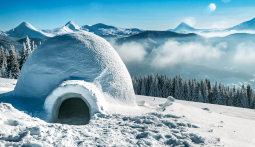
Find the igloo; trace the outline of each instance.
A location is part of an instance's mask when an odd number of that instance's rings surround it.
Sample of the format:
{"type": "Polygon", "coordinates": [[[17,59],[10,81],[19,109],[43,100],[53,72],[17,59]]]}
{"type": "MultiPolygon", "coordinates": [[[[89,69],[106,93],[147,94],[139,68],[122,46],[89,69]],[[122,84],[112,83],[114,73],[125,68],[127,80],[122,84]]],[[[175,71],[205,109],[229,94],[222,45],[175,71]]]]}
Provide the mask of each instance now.
{"type": "Polygon", "coordinates": [[[48,122],[67,123],[76,122],[71,119],[80,119],[83,121],[77,121],[82,124],[86,124],[91,116],[96,113],[104,113],[116,105],[121,105],[136,106],[135,101],[135,96],[131,79],[126,67],[119,56],[111,45],[104,39],[98,36],[88,32],[67,34],[54,37],[49,39],[40,45],[29,57],[23,66],[14,91],[15,97],[17,99],[22,103],[28,113],[32,113],[48,122]]]}

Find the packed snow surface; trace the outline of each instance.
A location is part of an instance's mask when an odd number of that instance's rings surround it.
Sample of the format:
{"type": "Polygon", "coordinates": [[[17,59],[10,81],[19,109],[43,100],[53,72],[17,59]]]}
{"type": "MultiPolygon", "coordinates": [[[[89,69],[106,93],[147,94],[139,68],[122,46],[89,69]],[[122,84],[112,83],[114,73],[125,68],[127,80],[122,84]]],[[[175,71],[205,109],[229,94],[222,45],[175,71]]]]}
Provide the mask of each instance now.
{"type": "MultiPolygon", "coordinates": [[[[54,123],[47,123],[37,118],[34,118],[14,108],[11,104],[5,103],[0,103],[0,147],[11,146],[44,146],[48,147],[55,146],[64,146],[68,147],[83,146],[173,146],[225,146],[238,147],[242,146],[249,147],[253,147],[255,142],[255,130],[254,126],[255,120],[255,115],[254,110],[232,107],[176,100],[170,97],[168,99],[143,96],[136,96],[138,107],[134,108],[122,107],[116,108],[116,111],[109,111],[105,114],[99,113],[93,115],[87,125],[69,125],[54,123]]],[[[10,89],[15,87],[15,80],[10,80],[9,85],[6,79],[0,79],[1,83],[4,81],[10,89]]],[[[6,92],[4,89],[6,84],[0,84],[0,92],[6,92]]]]}

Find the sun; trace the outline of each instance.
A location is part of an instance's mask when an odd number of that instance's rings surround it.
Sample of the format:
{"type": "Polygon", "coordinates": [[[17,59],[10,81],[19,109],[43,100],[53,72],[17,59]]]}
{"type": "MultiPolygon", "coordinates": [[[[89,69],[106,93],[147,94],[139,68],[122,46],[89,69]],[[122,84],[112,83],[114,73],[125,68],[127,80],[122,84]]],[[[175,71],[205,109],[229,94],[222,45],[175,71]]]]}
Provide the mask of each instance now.
{"type": "Polygon", "coordinates": [[[216,5],[213,3],[211,3],[208,7],[209,11],[212,12],[216,10],[216,5]]]}

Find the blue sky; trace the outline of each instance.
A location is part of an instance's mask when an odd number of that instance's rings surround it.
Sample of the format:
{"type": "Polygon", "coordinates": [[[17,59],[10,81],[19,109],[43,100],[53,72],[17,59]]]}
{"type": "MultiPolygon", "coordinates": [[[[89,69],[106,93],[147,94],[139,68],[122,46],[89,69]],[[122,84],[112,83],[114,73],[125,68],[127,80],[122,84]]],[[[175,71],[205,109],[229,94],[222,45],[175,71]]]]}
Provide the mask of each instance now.
{"type": "Polygon", "coordinates": [[[130,28],[137,27],[135,28],[154,30],[165,30],[174,28],[183,21],[189,23],[196,28],[223,28],[233,26],[244,21],[250,20],[255,17],[255,0],[100,0],[46,0],[42,1],[28,0],[0,0],[0,30],[5,31],[15,27],[24,21],[28,22],[38,29],[50,29],[60,27],[71,20],[80,26],[88,24],[103,23],[119,27],[130,28]],[[208,6],[212,3],[216,4],[216,10],[212,12],[207,11],[208,6]],[[230,1],[228,2],[222,2],[224,1],[230,1]]]}

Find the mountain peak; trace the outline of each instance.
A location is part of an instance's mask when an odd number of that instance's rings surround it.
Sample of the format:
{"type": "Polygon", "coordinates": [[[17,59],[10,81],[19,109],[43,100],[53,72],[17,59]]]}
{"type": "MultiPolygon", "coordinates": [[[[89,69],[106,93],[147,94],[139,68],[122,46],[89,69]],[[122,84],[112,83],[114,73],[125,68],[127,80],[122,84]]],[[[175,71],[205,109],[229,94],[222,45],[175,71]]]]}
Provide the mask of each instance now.
{"type": "Polygon", "coordinates": [[[24,28],[22,29],[27,28],[34,30],[38,30],[37,29],[27,22],[23,22],[18,26],[15,28],[24,28]]]}
{"type": "Polygon", "coordinates": [[[13,37],[23,38],[27,36],[29,37],[36,38],[46,38],[47,36],[47,34],[46,34],[32,26],[32,25],[26,22],[23,22],[16,27],[6,32],[5,32],[8,36],[13,37]]]}
{"type": "Polygon", "coordinates": [[[173,30],[178,31],[191,31],[196,30],[194,28],[184,22],[181,23],[173,30]]]}
{"type": "Polygon", "coordinates": [[[70,21],[66,23],[65,26],[66,27],[67,27],[72,30],[76,30],[80,29],[80,27],[72,21],[70,21]]]}
{"type": "Polygon", "coordinates": [[[178,28],[179,27],[183,27],[192,28],[192,27],[184,22],[182,22],[176,27],[178,28]]]}

